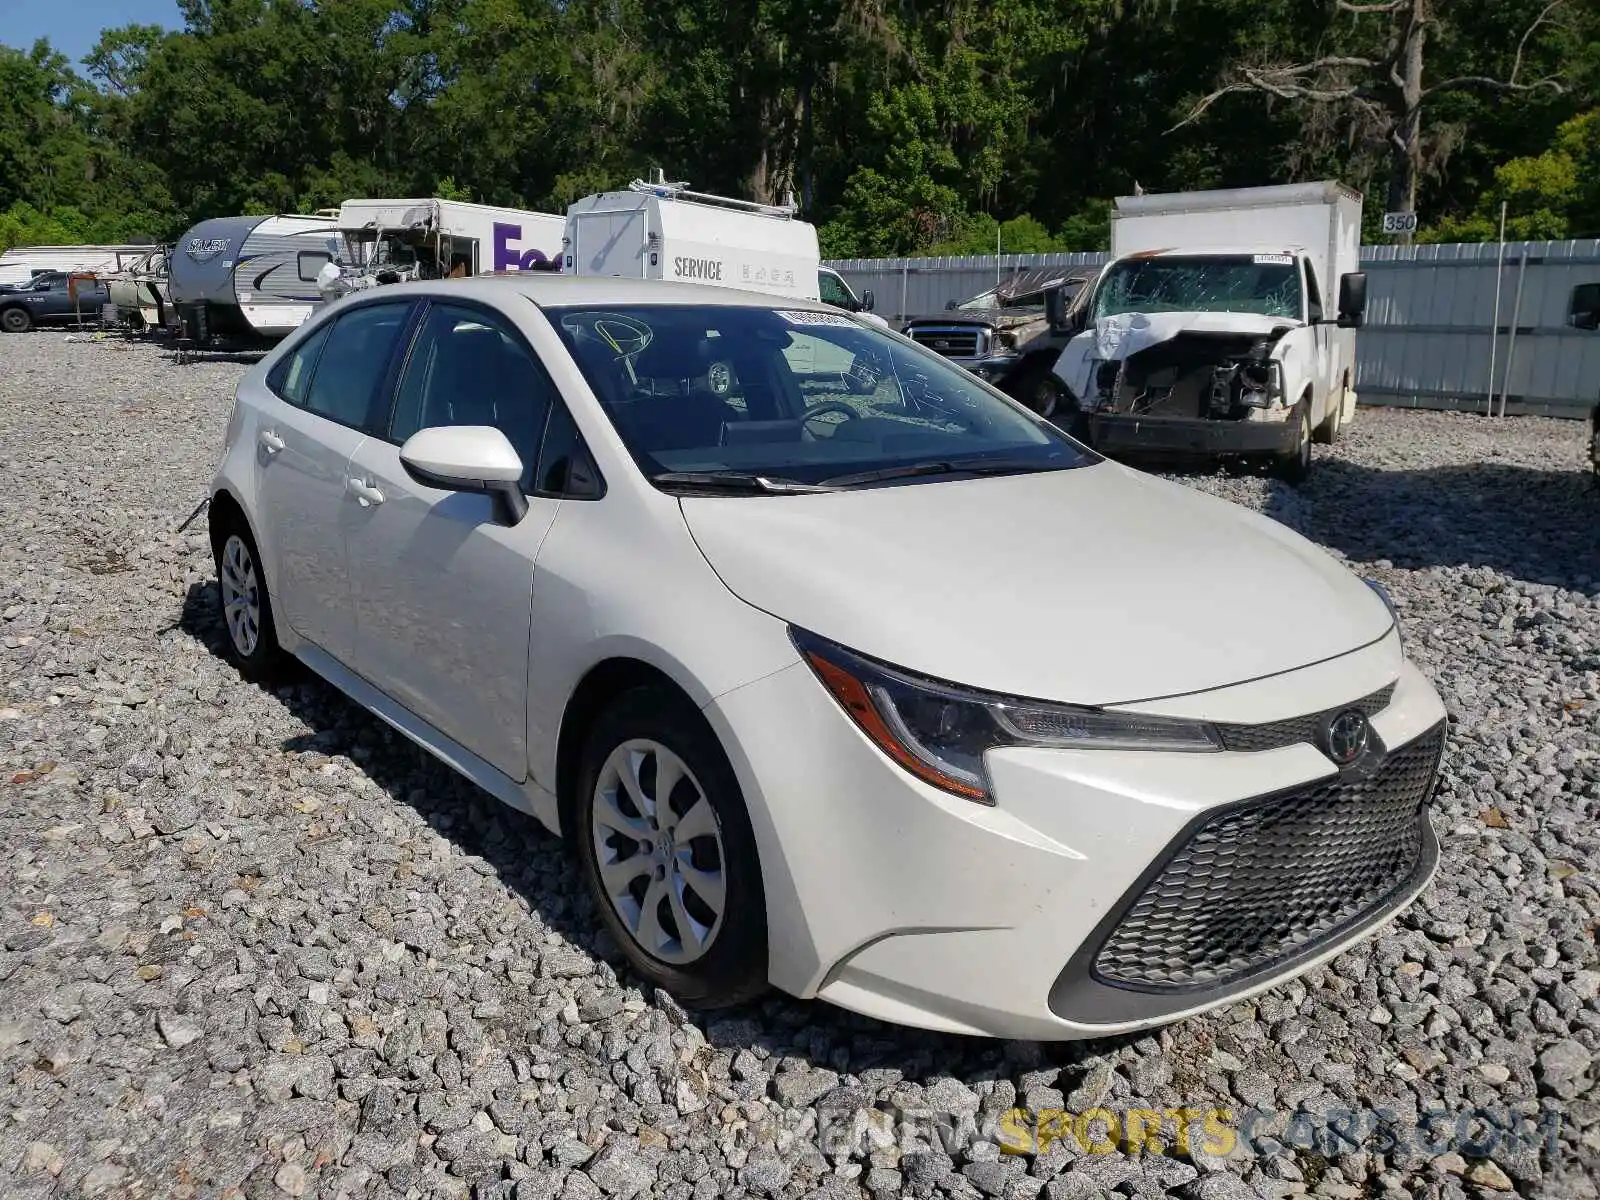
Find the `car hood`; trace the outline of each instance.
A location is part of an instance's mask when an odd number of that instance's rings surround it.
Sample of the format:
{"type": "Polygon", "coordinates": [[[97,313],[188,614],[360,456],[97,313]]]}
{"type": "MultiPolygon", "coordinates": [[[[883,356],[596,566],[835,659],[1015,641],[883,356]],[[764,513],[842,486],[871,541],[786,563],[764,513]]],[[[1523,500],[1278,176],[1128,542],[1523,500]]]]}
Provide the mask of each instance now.
{"type": "Polygon", "coordinates": [[[1232,312],[1163,312],[1154,314],[1128,313],[1101,318],[1086,333],[1093,338],[1093,358],[1108,361],[1121,360],[1185,333],[1229,333],[1267,336],[1277,329],[1299,326],[1300,322],[1291,318],[1232,312]]]}
{"type": "Polygon", "coordinates": [[[881,487],[835,493],[757,497],[684,497],[680,504],[688,527],[708,561],[733,593],[757,608],[879,660],[944,680],[1018,696],[1100,706],[1186,694],[1269,676],[1351,652],[1384,636],[1393,623],[1378,595],[1326,553],[1272,519],[1190,489],[1105,462],[1068,471],[881,487]]]}

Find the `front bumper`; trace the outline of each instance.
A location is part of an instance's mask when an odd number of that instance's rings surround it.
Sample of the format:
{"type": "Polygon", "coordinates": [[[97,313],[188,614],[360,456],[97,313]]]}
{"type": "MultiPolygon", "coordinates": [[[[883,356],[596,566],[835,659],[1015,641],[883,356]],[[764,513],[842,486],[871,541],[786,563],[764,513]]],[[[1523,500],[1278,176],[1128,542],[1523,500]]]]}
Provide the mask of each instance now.
{"type": "MultiPolygon", "coordinates": [[[[770,975],[776,986],[889,1021],[965,1034],[1035,1039],[1074,1039],[1118,1034],[1171,1021],[1271,987],[1338,953],[1415,897],[1433,873],[1438,847],[1423,817],[1416,860],[1388,893],[1343,924],[1256,971],[1209,989],[1140,990],[1111,986],[1093,976],[1094,954],[1149,878],[1207,818],[1339,776],[1322,752],[1306,743],[1253,753],[1182,754],[1014,749],[988,756],[997,805],[982,807],[925,786],[901,772],[859,733],[802,663],[721,697],[706,710],[741,778],[760,849],[769,921],[770,975]]],[[[1442,723],[1444,706],[1390,636],[1373,647],[1270,680],[1138,709],[1258,724],[1264,703],[1280,714],[1335,708],[1394,683],[1393,699],[1371,722],[1384,747],[1403,748],[1442,723]]]]}
{"type": "Polygon", "coordinates": [[[1295,420],[1272,421],[1136,416],[1096,413],[1089,416],[1089,433],[1092,445],[1102,452],[1205,457],[1232,454],[1287,454],[1295,450],[1299,427],[1295,420]]]}

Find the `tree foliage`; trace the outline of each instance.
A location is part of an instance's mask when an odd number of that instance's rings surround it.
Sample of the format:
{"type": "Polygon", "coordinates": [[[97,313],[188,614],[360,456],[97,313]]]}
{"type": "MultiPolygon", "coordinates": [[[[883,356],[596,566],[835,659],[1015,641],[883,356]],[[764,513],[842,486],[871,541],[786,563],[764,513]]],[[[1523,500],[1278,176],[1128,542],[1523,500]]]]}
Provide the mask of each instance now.
{"type": "Polygon", "coordinates": [[[1510,206],[1509,230],[1534,236],[1600,235],[1600,6],[1572,0],[1068,0],[180,0],[182,31],[137,25],[107,30],[78,70],[47,45],[0,49],[0,243],[171,237],[205,216],[321,208],[353,196],[440,195],[550,209],[658,168],[701,189],[771,201],[792,193],[832,256],[993,252],[1100,248],[1111,196],[1335,176],[1366,191],[1374,222],[1395,190],[1415,186],[1427,237],[1491,237],[1502,199],[1510,206]],[[1425,115],[1410,158],[1395,151],[1393,132],[1411,107],[1390,69],[1406,57],[1406,13],[1426,17],[1425,115]]]}

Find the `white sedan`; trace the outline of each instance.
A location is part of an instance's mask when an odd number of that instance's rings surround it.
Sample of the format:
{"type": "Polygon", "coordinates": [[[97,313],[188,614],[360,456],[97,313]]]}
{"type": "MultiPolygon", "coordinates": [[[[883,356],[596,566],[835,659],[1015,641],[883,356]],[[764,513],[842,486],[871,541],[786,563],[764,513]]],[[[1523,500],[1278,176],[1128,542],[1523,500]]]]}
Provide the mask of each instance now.
{"type": "Polygon", "coordinates": [[[293,657],[501,800],[567,836],[608,929],[641,976],[702,1007],[740,1002],[771,986],[896,1022],[955,1032],[1043,1039],[1100,1036],[1156,1025],[1273,986],[1359,940],[1418,894],[1438,861],[1427,806],[1445,744],[1445,712],[1433,688],[1407,659],[1388,600],[1312,544],[1267,518],[1104,460],[939,356],[828,307],[723,289],[611,279],[519,276],[385,286],[331,304],[247,373],[239,387],[209,511],[231,653],[247,676],[265,677],[293,657]]]}

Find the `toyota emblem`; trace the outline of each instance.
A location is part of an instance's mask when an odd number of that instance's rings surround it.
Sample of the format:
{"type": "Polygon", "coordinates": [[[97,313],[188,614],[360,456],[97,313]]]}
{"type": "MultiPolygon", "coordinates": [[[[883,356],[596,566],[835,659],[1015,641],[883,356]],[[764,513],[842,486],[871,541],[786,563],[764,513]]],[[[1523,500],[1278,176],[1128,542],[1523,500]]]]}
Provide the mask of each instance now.
{"type": "Polygon", "coordinates": [[[1371,736],[1371,728],[1366,716],[1357,709],[1349,709],[1339,713],[1330,720],[1326,726],[1323,737],[1325,753],[1339,766],[1349,766],[1358,760],[1367,750],[1371,736]]]}

